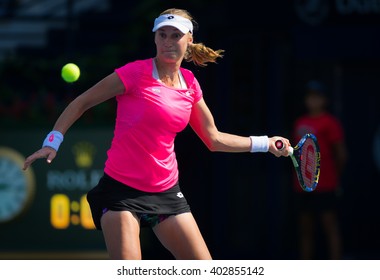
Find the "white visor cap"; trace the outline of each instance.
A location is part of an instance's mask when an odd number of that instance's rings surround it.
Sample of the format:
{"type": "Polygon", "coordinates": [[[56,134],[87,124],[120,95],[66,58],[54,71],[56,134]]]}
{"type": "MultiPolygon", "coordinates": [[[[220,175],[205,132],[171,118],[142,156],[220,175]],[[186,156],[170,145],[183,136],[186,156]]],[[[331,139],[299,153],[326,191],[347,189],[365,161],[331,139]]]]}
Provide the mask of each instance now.
{"type": "Polygon", "coordinates": [[[193,33],[193,26],[192,22],[188,19],[181,16],[176,15],[172,14],[164,14],[155,19],[154,24],[154,26],[152,30],[154,32],[158,30],[160,28],[164,26],[172,26],[176,28],[185,34],[189,32],[193,33]]]}

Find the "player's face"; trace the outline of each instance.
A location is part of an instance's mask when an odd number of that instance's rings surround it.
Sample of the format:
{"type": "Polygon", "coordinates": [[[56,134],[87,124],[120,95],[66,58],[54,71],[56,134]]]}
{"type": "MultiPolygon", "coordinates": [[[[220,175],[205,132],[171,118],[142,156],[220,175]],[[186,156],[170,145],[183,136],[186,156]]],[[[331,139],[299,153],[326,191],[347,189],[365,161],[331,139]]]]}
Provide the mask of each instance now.
{"type": "Polygon", "coordinates": [[[165,26],[156,31],[155,38],[155,42],[157,51],[157,55],[162,61],[170,63],[177,62],[181,62],[185,54],[188,44],[192,42],[192,38],[190,34],[184,34],[176,28],[169,26],[165,26]]]}
{"type": "Polygon", "coordinates": [[[318,113],[324,111],[326,105],[326,101],[325,97],[317,93],[311,92],[309,92],[305,100],[306,106],[309,112],[314,113],[318,113]]]}

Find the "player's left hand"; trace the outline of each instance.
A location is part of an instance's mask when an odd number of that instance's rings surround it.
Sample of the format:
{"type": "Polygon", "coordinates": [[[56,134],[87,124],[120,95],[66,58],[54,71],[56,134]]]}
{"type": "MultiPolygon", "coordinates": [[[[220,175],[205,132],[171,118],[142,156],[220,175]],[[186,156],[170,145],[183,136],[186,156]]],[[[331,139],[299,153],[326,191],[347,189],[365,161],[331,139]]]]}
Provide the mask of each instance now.
{"type": "Polygon", "coordinates": [[[44,147],[42,148],[31,155],[25,160],[23,170],[26,170],[36,159],[45,158],[46,158],[47,163],[49,163],[50,164],[54,158],[55,158],[57,153],[53,148],[48,147],[44,147]]]}

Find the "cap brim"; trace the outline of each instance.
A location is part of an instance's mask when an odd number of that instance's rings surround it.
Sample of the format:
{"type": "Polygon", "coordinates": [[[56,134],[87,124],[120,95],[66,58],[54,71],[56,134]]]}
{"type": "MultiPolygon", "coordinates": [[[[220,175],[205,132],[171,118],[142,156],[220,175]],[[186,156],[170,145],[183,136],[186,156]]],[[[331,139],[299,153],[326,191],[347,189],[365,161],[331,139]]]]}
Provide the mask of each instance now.
{"type": "Polygon", "coordinates": [[[153,28],[152,32],[153,31],[154,32],[161,28],[162,27],[167,26],[171,26],[176,28],[184,34],[188,33],[190,30],[186,27],[176,22],[163,22],[158,24],[153,28]]]}

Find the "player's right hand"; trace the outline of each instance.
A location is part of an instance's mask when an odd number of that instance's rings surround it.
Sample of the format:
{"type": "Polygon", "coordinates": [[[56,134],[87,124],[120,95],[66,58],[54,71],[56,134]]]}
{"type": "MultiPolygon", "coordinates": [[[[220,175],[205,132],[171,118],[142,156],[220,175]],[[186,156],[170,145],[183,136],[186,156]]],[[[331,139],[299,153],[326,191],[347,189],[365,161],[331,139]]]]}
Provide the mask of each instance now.
{"type": "Polygon", "coordinates": [[[46,158],[47,163],[49,163],[49,165],[56,156],[57,152],[53,148],[49,147],[44,147],[42,148],[31,155],[25,160],[23,170],[26,170],[36,159],[45,158],[46,158]]]}
{"type": "Polygon", "coordinates": [[[289,156],[289,152],[288,147],[290,147],[290,141],[286,138],[278,136],[274,136],[269,138],[269,151],[277,157],[285,156],[285,157],[289,156]],[[276,141],[280,141],[285,145],[284,148],[280,149],[276,146],[276,141]]]}

